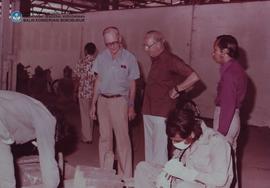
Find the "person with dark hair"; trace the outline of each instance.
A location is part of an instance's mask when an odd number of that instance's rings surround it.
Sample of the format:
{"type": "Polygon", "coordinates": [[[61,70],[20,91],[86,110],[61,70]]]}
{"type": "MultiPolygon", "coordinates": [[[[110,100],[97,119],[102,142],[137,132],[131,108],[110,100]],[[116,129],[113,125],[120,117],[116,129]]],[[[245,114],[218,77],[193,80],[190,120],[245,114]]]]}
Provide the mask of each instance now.
{"type": "Polygon", "coordinates": [[[26,95],[11,91],[0,90],[0,162],[0,188],[16,188],[16,182],[14,168],[14,162],[11,147],[12,144],[23,144],[35,139],[37,140],[37,145],[43,185],[44,188],[57,188],[60,180],[58,166],[55,157],[55,136],[56,120],[55,118],[42,103],[37,100],[26,95]]]}
{"type": "MultiPolygon", "coordinates": [[[[237,156],[237,141],[240,131],[240,123],[239,110],[246,94],[247,86],[247,76],[243,69],[237,60],[239,55],[238,42],[233,36],[229,35],[221,35],[216,38],[214,43],[212,56],[216,63],[220,64],[220,72],[221,76],[218,84],[217,91],[217,95],[215,100],[216,108],[215,108],[213,125],[214,129],[218,131],[225,136],[225,137],[231,145],[234,151],[234,160],[236,166],[237,156]]],[[[235,187],[239,187],[237,181],[235,187]]],[[[235,176],[237,179],[237,175],[235,176]]]]}
{"type": "Polygon", "coordinates": [[[174,154],[173,158],[164,165],[159,165],[149,162],[140,162],[135,169],[135,188],[202,188],[209,187],[214,188],[218,187],[226,188],[230,188],[233,177],[231,149],[230,145],[222,135],[214,130],[206,126],[202,120],[195,119],[194,112],[188,109],[175,109],[169,113],[166,123],[166,131],[167,135],[171,140],[175,148],[174,154]]]}
{"type": "Polygon", "coordinates": [[[84,50],[84,54],[85,56],[77,63],[74,71],[76,78],[77,82],[75,91],[78,92],[78,96],[80,109],[81,123],[81,134],[82,136],[81,141],[88,144],[93,142],[93,129],[94,123],[90,116],[90,109],[93,97],[94,83],[96,77],[94,73],[92,68],[97,54],[97,49],[94,43],[90,42],[85,45],[84,50]]]}
{"type": "Polygon", "coordinates": [[[37,66],[34,71],[34,75],[32,77],[29,82],[29,86],[28,91],[29,89],[29,94],[30,96],[39,100],[43,102],[44,102],[48,94],[47,87],[47,83],[44,70],[41,66],[37,66]]]}
{"type": "Polygon", "coordinates": [[[57,99],[59,104],[61,105],[65,105],[73,100],[74,90],[74,83],[72,77],[72,70],[69,66],[65,66],[63,70],[63,78],[62,78],[58,80],[58,84],[57,91],[58,99],[57,99]]]}
{"type": "Polygon", "coordinates": [[[145,160],[157,163],[162,165],[168,161],[167,140],[165,129],[165,121],[170,110],[174,108],[177,101],[176,99],[181,91],[184,91],[192,87],[199,79],[198,74],[180,58],[166,49],[166,42],[164,36],[158,31],[148,31],[144,38],[144,48],[146,52],[151,58],[152,61],[150,70],[146,84],[142,109],[144,126],[145,148],[145,160]]]}
{"type": "Polygon", "coordinates": [[[97,50],[96,45],[94,43],[90,42],[86,44],[84,48],[84,53],[87,54],[92,55],[96,54],[97,50]]]}
{"type": "Polygon", "coordinates": [[[21,63],[18,63],[16,69],[17,67],[16,83],[16,91],[21,93],[28,94],[29,92],[28,84],[30,79],[29,73],[27,69],[28,68],[31,66],[25,66],[21,63]]]}
{"type": "Polygon", "coordinates": [[[52,92],[53,94],[53,89],[52,86],[53,88],[52,84],[53,82],[51,74],[51,70],[49,69],[45,69],[44,72],[44,76],[46,80],[47,92],[51,94],[52,92]]]}
{"type": "Polygon", "coordinates": [[[113,153],[113,133],[115,134],[116,146],[116,150],[118,158],[118,170],[117,168],[118,175],[123,176],[123,179],[132,177],[132,153],[128,127],[128,121],[134,119],[136,114],[134,108],[134,104],[136,88],[136,81],[140,76],[139,68],[136,57],[129,51],[123,48],[121,35],[118,28],[111,26],[103,29],[103,37],[106,48],[98,55],[93,68],[97,75],[95,83],[94,95],[91,107],[91,117],[96,120],[96,111],[98,116],[100,136],[99,141],[99,157],[100,167],[106,168],[108,163],[114,154],[113,153]]]}

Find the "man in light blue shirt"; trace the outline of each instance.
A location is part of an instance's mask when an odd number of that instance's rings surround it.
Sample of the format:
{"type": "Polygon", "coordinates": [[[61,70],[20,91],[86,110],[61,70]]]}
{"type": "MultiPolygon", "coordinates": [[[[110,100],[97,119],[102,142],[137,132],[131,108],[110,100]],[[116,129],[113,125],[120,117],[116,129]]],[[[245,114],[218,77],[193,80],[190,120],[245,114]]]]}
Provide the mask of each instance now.
{"type": "Polygon", "coordinates": [[[99,155],[100,165],[102,168],[106,167],[107,162],[113,151],[113,131],[116,139],[118,162],[118,174],[126,178],[132,177],[132,165],[131,146],[128,131],[128,120],[132,120],[135,116],[134,105],[136,86],[135,80],[140,77],[139,68],[135,56],[131,53],[122,47],[120,34],[118,28],[114,27],[109,27],[103,30],[103,34],[104,42],[107,48],[99,54],[93,67],[93,71],[97,73],[97,77],[95,85],[93,101],[91,107],[91,117],[96,120],[96,102],[97,104],[97,113],[100,126],[99,155]]]}

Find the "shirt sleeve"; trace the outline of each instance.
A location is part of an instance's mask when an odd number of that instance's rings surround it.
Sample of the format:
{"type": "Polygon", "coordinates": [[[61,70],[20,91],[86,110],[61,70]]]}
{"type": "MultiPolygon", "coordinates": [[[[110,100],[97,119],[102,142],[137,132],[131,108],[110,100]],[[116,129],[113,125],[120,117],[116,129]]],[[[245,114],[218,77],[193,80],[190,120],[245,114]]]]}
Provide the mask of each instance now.
{"type": "Polygon", "coordinates": [[[96,57],[94,64],[93,62],[92,71],[93,73],[97,73],[98,75],[99,71],[99,67],[100,57],[98,54],[97,59],[96,57]]]}
{"type": "Polygon", "coordinates": [[[184,77],[189,77],[187,76],[191,75],[192,71],[193,72],[195,71],[181,59],[177,57],[174,60],[173,72],[174,71],[175,71],[180,75],[184,77]]]}
{"type": "Polygon", "coordinates": [[[210,164],[212,170],[210,172],[206,172],[198,171],[199,174],[197,175],[196,180],[197,180],[202,183],[207,185],[211,185],[215,186],[220,187],[224,186],[227,182],[229,177],[232,164],[231,152],[230,145],[223,140],[219,138],[212,138],[214,139],[211,144],[210,157],[209,155],[210,160],[209,164],[210,164]]]}
{"type": "Polygon", "coordinates": [[[140,73],[138,64],[136,59],[132,54],[130,57],[130,65],[128,79],[131,80],[135,80],[139,78],[140,77],[140,73]]]}
{"type": "Polygon", "coordinates": [[[10,134],[6,127],[5,128],[4,124],[0,118],[0,143],[1,141],[5,141],[11,139],[12,139],[10,134]]]}
{"type": "Polygon", "coordinates": [[[236,107],[237,100],[237,96],[236,87],[234,83],[234,80],[233,75],[228,74],[223,76],[222,84],[220,90],[220,107],[219,126],[218,131],[225,136],[227,134],[230,127],[231,122],[233,118],[236,107]]]}
{"type": "Polygon", "coordinates": [[[94,60],[88,64],[90,65],[89,68],[89,73],[92,75],[94,75],[95,71],[94,73],[93,67],[95,66],[96,62],[96,60],[94,60]]]}
{"type": "Polygon", "coordinates": [[[54,117],[48,113],[46,109],[40,109],[35,112],[36,117],[33,123],[34,123],[36,134],[38,148],[40,163],[43,182],[44,183],[46,188],[56,188],[59,183],[59,173],[56,160],[55,159],[55,137],[54,139],[55,131],[56,121],[54,117]]]}

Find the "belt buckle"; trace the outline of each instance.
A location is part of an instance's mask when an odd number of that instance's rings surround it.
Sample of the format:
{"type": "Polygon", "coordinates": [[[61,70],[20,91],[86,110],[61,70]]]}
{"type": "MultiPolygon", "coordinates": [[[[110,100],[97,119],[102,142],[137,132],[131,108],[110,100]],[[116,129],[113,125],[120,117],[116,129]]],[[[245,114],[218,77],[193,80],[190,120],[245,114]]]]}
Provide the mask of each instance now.
{"type": "Polygon", "coordinates": [[[121,97],[121,95],[120,94],[112,95],[101,94],[103,97],[108,98],[114,98],[121,97]]]}

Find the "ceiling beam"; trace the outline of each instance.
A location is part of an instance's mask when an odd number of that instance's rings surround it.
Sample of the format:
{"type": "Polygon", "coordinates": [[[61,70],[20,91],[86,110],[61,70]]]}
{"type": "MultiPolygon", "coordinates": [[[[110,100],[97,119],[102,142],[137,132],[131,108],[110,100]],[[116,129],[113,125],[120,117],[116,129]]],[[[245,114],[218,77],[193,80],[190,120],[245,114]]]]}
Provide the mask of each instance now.
{"type": "Polygon", "coordinates": [[[31,10],[31,13],[33,13],[41,15],[50,15],[51,13],[44,12],[40,11],[31,10]]]}
{"type": "Polygon", "coordinates": [[[173,4],[170,2],[166,2],[157,0],[153,0],[150,2],[158,3],[164,5],[171,6],[173,4]]]}
{"type": "Polygon", "coordinates": [[[76,13],[81,13],[79,11],[67,10],[63,9],[50,6],[39,5],[37,4],[33,4],[32,3],[31,8],[38,7],[36,8],[41,8],[50,10],[54,10],[63,12],[76,13]]]}
{"type": "MultiPolygon", "coordinates": [[[[62,5],[66,5],[72,7],[78,7],[87,9],[94,8],[96,7],[92,5],[90,5],[79,3],[72,2],[63,0],[43,0],[43,2],[52,3],[54,3],[62,5]]],[[[86,1],[84,2],[88,2],[90,1],[86,1]]]]}

